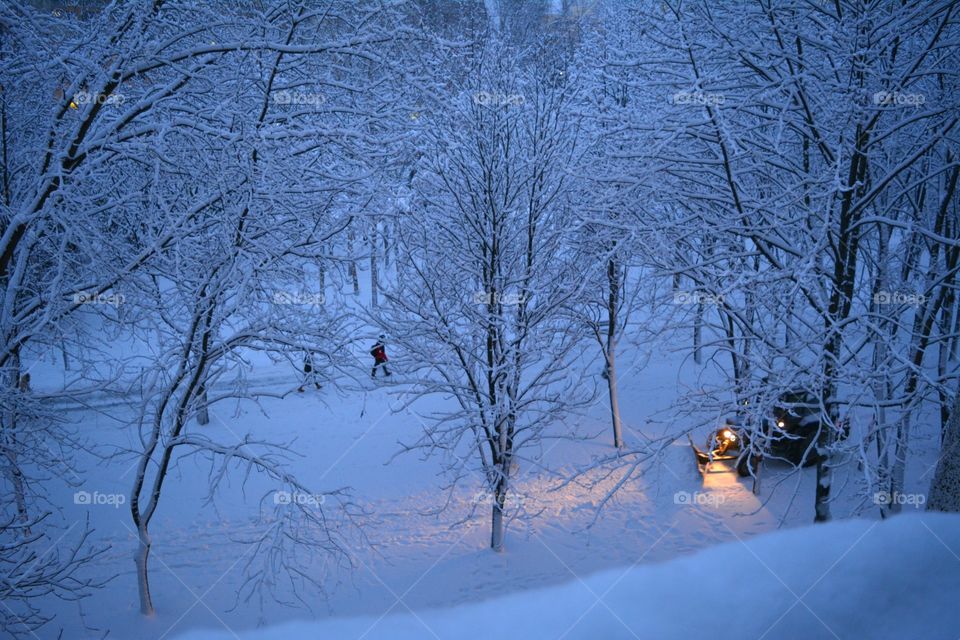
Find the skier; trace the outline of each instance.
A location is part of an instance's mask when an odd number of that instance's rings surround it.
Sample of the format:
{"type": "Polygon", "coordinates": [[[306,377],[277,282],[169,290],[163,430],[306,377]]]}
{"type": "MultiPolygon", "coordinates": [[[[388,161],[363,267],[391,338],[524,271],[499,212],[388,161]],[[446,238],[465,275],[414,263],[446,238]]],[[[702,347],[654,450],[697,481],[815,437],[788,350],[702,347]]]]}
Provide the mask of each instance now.
{"type": "Polygon", "coordinates": [[[298,392],[304,392],[304,386],[311,382],[314,384],[315,388],[319,390],[321,386],[318,380],[318,375],[313,360],[313,354],[310,352],[304,352],[303,367],[304,376],[298,392]]]}
{"type": "Polygon", "coordinates": [[[391,376],[390,372],[387,370],[386,365],[388,358],[385,352],[385,335],[381,334],[378,340],[371,349],[370,352],[374,359],[374,364],[371,373],[372,377],[376,377],[377,366],[382,367],[386,376],[391,376]]]}

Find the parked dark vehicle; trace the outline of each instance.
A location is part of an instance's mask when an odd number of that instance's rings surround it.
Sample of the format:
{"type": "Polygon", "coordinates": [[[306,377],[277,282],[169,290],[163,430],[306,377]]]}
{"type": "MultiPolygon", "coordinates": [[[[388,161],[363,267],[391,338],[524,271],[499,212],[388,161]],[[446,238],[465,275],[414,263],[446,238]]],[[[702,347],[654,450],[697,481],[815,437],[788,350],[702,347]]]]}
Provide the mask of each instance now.
{"type": "MultiPolygon", "coordinates": [[[[773,409],[771,417],[765,420],[759,434],[747,427],[730,420],[709,435],[706,452],[689,441],[694,450],[701,473],[705,473],[712,462],[722,460],[736,460],[736,468],[739,475],[744,477],[754,475],[764,457],[788,462],[796,466],[811,466],[821,459],[816,450],[816,442],[821,424],[820,405],[816,397],[805,391],[792,391],[782,394],[773,409]],[[754,452],[750,453],[752,440],[761,439],[754,448],[754,452]]],[[[848,426],[843,424],[841,438],[846,438],[849,432],[848,426]]]]}
{"type": "Polygon", "coordinates": [[[776,459],[782,459],[796,466],[808,466],[818,463],[820,458],[815,446],[821,423],[820,418],[820,408],[818,400],[807,392],[788,392],[780,397],[778,404],[774,407],[772,419],[765,422],[764,432],[767,439],[769,456],[776,459]]]}

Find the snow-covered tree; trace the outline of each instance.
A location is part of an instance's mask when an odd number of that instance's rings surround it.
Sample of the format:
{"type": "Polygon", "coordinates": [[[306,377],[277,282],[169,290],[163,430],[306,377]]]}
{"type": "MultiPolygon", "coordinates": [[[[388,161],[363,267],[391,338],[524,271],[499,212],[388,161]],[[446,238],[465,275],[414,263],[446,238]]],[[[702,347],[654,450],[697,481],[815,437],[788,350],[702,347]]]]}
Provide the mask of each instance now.
{"type": "MultiPolygon", "coordinates": [[[[244,352],[268,349],[276,358],[300,359],[304,351],[330,357],[343,344],[342,313],[314,314],[321,293],[303,282],[356,212],[344,205],[368,194],[356,188],[396,144],[394,94],[378,90],[386,76],[399,85],[402,74],[387,70],[408,34],[401,26],[402,12],[376,3],[332,3],[323,11],[307,3],[232,3],[224,8],[161,0],[108,5],[76,23],[72,12],[39,13],[28,7],[1,7],[2,55],[3,226],[0,230],[0,278],[3,284],[0,361],[5,383],[3,437],[10,505],[18,524],[3,531],[27,536],[21,544],[3,546],[17,553],[43,539],[29,536],[28,470],[66,462],[77,443],[54,431],[58,421],[39,420],[21,383],[20,354],[58,344],[69,329],[90,331],[80,342],[95,345],[104,329],[154,345],[149,356],[124,358],[113,367],[121,374],[140,371],[143,393],[139,469],[130,503],[141,541],[138,564],[143,612],[154,611],[147,582],[148,524],[159,502],[167,470],[180,452],[205,453],[227,469],[241,461],[274,477],[279,484],[305,491],[282,467],[284,447],[248,437],[237,442],[215,442],[187,427],[209,419],[209,407],[227,397],[248,397],[243,380],[244,352]],[[37,425],[24,434],[17,433],[28,417],[37,425]]],[[[279,552],[299,539],[338,554],[333,518],[318,509],[295,504],[266,525],[274,543],[263,545],[273,568],[292,562],[279,552]],[[294,536],[284,523],[298,513],[311,524],[294,536]]],[[[74,365],[87,378],[98,363],[83,358],[74,365]]],[[[246,584],[252,588],[270,581],[263,573],[246,584]]]]}
{"type": "Polygon", "coordinates": [[[568,368],[581,346],[583,330],[570,326],[568,310],[583,286],[567,241],[573,219],[565,172],[576,149],[576,131],[566,109],[571,89],[548,81],[532,70],[517,67],[491,43],[462,91],[452,91],[443,112],[436,114],[416,180],[416,201],[401,228],[397,284],[379,318],[397,344],[416,357],[403,362],[412,387],[409,398],[438,393],[452,398],[454,407],[430,418],[422,439],[415,446],[452,454],[457,481],[467,473],[467,460],[473,459],[491,496],[491,548],[502,551],[511,484],[517,462],[524,460],[524,450],[563,420],[562,412],[588,396],[568,368]]]}

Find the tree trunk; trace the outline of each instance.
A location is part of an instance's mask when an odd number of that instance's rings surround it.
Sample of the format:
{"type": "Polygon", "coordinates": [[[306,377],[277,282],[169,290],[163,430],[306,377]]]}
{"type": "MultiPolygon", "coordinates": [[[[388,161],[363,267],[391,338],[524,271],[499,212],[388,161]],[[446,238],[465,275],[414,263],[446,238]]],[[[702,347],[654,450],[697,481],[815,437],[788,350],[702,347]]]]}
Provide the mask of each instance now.
{"type": "Polygon", "coordinates": [[[352,283],[354,295],[359,295],[359,282],[356,261],[353,254],[354,241],[355,235],[354,231],[351,227],[348,231],[347,237],[349,260],[348,272],[352,283]]]}
{"type": "MultiPolygon", "coordinates": [[[[953,313],[954,303],[952,291],[948,294],[944,305],[941,311],[940,332],[942,336],[949,336],[953,323],[953,313]]],[[[938,348],[938,374],[941,379],[946,379],[950,370],[950,338],[940,341],[938,348]]],[[[949,407],[949,396],[943,389],[937,389],[940,403],[941,431],[941,445],[945,443],[948,427],[948,421],[951,414],[949,407]]]]}
{"type": "MultiPolygon", "coordinates": [[[[939,329],[942,336],[950,336],[956,322],[957,304],[957,297],[953,288],[948,286],[945,293],[943,305],[940,311],[941,316],[939,329]]],[[[939,350],[938,372],[941,379],[946,379],[952,368],[952,363],[956,354],[952,352],[951,345],[955,346],[956,334],[954,336],[940,341],[939,350]]],[[[949,396],[944,390],[939,390],[941,429],[941,446],[944,444],[947,434],[950,415],[956,412],[950,410],[949,396]]],[[[955,265],[956,255],[949,255],[948,249],[947,267],[952,269],[955,265]]]]}
{"type": "Polygon", "coordinates": [[[836,400],[835,396],[837,391],[836,372],[834,368],[834,354],[838,352],[841,339],[839,334],[834,334],[826,355],[827,359],[823,376],[824,382],[821,395],[821,403],[829,419],[825,421],[821,415],[820,427],[816,447],[818,458],[816,469],[815,506],[815,522],[827,522],[831,520],[830,500],[831,496],[833,474],[831,453],[836,440],[836,433],[832,425],[836,425],[838,421],[836,400]]]}
{"type": "Polygon", "coordinates": [[[792,345],[792,339],[793,327],[792,318],[793,308],[792,303],[788,303],[786,308],[781,318],[781,322],[784,328],[783,342],[783,346],[785,350],[790,348],[792,345]]]}
{"type": "MultiPolygon", "coordinates": [[[[892,398],[894,390],[888,373],[874,383],[874,396],[879,402],[874,414],[874,424],[876,431],[877,457],[877,473],[876,486],[881,492],[887,489],[890,480],[889,441],[886,402],[892,398]]],[[[882,317],[877,323],[878,329],[873,338],[872,368],[874,372],[887,371],[890,354],[890,345],[893,341],[895,326],[888,317],[882,317]]],[[[877,261],[878,269],[871,294],[871,310],[878,313],[877,294],[888,290],[888,251],[890,232],[889,227],[879,226],[877,261]]],[[[888,515],[888,505],[884,502],[880,502],[879,506],[881,519],[888,515]]]]}
{"type": "Polygon", "coordinates": [[[23,536],[31,536],[30,528],[25,524],[29,522],[29,515],[26,502],[25,493],[25,484],[23,475],[18,464],[15,449],[16,445],[15,434],[11,432],[9,436],[10,445],[7,449],[6,456],[10,470],[9,474],[11,483],[14,491],[15,505],[17,513],[17,520],[24,525],[23,536]]]}
{"type": "Polygon", "coordinates": [[[607,332],[604,353],[606,361],[606,370],[612,423],[614,435],[614,444],[617,449],[623,448],[622,429],[619,407],[615,356],[616,358],[618,318],[618,313],[621,297],[623,293],[621,288],[620,269],[615,258],[611,257],[608,261],[607,270],[608,295],[607,302],[607,332]]]}
{"type": "MultiPolygon", "coordinates": [[[[504,514],[506,498],[506,482],[502,475],[496,483],[492,508],[491,531],[491,548],[498,553],[503,551],[504,535],[505,529],[504,514]]],[[[501,468],[501,474],[505,473],[506,471],[501,468]]]]}
{"type": "Polygon", "coordinates": [[[384,222],[383,230],[381,235],[382,239],[382,243],[384,263],[385,268],[389,268],[391,264],[391,256],[390,254],[391,248],[389,240],[389,229],[388,222],[384,222]]]}
{"type": "Polygon", "coordinates": [[[704,305],[702,301],[697,303],[696,315],[694,320],[693,339],[693,355],[695,364],[702,364],[702,325],[703,321],[704,305]]]}
{"type": "Polygon", "coordinates": [[[201,386],[197,396],[198,407],[197,420],[199,425],[203,426],[209,424],[210,419],[209,418],[207,392],[205,386],[201,386]]]}
{"type": "Polygon", "coordinates": [[[894,457],[890,487],[890,513],[899,513],[902,509],[902,502],[898,499],[902,494],[904,486],[905,468],[909,450],[909,439],[914,407],[919,406],[919,402],[913,399],[918,390],[924,355],[933,332],[934,322],[944,301],[945,290],[941,290],[931,304],[924,303],[916,311],[913,328],[913,336],[909,351],[909,361],[913,367],[908,370],[903,388],[907,404],[897,428],[894,457]]]}
{"type": "MultiPolygon", "coordinates": [[[[18,443],[18,418],[15,405],[6,413],[6,424],[3,428],[7,433],[3,435],[6,442],[4,447],[9,468],[9,479],[13,488],[15,505],[18,521],[22,523],[25,527],[23,533],[26,537],[31,534],[29,527],[25,526],[29,521],[29,515],[25,498],[26,489],[23,475],[17,459],[18,443]]],[[[12,389],[15,398],[21,392],[20,387],[21,369],[19,351],[15,349],[11,359],[8,384],[12,389]]]]}
{"type": "Polygon", "coordinates": [[[378,290],[379,286],[378,279],[378,259],[377,226],[375,223],[371,232],[370,245],[370,276],[371,298],[371,304],[374,308],[378,307],[378,290]]]}
{"type": "Polygon", "coordinates": [[[953,327],[951,333],[949,356],[951,362],[955,361],[960,353],[960,296],[957,296],[957,300],[955,304],[955,309],[953,315],[953,327]]]}
{"type": "MultiPolygon", "coordinates": [[[[815,522],[828,522],[831,518],[831,513],[829,500],[831,495],[832,475],[832,468],[829,463],[829,459],[825,457],[821,457],[817,464],[817,483],[815,497],[815,522]]],[[[829,433],[830,429],[822,429],[822,434],[829,433]]],[[[820,448],[818,440],[818,450],[820,448]]]]}
{"type": "Polygon", "coordinates": [[[900,498],[903,494],[905,483],[905,474],[907,453],[909,448],[909,435],[911,424],[911,410],[907,408],[897,424],[894,457],[890,478],[889,491],[890,502],[888,506],[889,513],[896,514],[902,512],[902,504],[900,498]]]}
{"type": "Polygon", "coordinates": [[[617,449],[623,448],[622,428],[618,397],[617,378],[615,362],[615,352],[611,349],[607,351],[607,377],[610,407],[614,438],[614,444],[617,449]]]}
{"type": "MultiPolygon", "coordinates": [[[[324,258],[321,256],[318,267],[319,292],[321,296],[320,302],[325,304],[326,280],[326,264],[324,258]]],[[[325,251],[321,250],[322,255],[325,251]]]]}
{"type": "Polygon", "coordinates": [[[137,580],[139,595],[141,613],[146,616],[154,616],[155,612],[150,591],[148,575],[148,559],[151,546],[151,541],[145,525],[138,528],[138,535],[139,541],[137,550],[134,557],[137,571],[137,580]]]}
{"type": "Polygon", "coordinates": [[[929,511],[960,512],[960,390],[958,390],[953,405],[948,422],[940,455],[930,489],[926,509],[929,511]]]}

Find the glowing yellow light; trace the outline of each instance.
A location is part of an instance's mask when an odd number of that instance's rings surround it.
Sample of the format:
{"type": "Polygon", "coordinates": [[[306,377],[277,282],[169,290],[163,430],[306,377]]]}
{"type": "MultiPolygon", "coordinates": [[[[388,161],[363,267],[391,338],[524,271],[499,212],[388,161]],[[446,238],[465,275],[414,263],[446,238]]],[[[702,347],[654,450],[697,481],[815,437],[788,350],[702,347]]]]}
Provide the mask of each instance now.
{"type": "Polygon", "coordinates": [[[777,422],[777,426],[782,429],[785,425],[785,422],[781,420],[777,422]]]}
{"type": "Polygon", "coordinates": [[[71,100],[70,104],[69,102],[69,107],[75,110],[78,109],[78,105],[74,102],[76,101],[71,100]]]}

